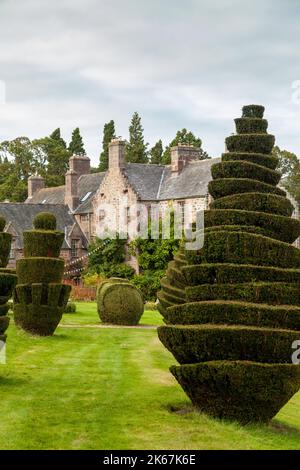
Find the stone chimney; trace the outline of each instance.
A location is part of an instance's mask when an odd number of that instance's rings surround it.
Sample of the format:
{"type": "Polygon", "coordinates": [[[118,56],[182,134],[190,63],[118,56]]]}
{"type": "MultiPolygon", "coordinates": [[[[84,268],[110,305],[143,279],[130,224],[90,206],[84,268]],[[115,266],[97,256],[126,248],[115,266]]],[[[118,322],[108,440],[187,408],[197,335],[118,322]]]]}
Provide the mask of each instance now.
{"type": "Polygon", "coordinates": [[[171,170],[173,174],[179,174],[183,169],[189,162],[199,160],[200,153],[199,149],[192,145],[186,144],[179,144],[171,148],[171,170]]]}
{"type": "Polygon", "coordinates": [[[124,141],[120,139],[112,139],[112,140],[109,145],[109,169],[111,169],[124,168],[125,164],[125,141],[124,141]]]}
{"type": "Polygon", "coordinates": [[[45,183],[44,178],[37,174],[35,175],[33,175],[28,178],[28,197],[29,199],[32,198],[35,193],[44,188],[45,188],[45,183]]]}
{"type": "Polygon", "coordinates": [[[78,174],[73,169],[69,169],[66,174],[65,177],[65,204],[69,206],[69,207],[72,211],[76,209],[77,208],[79,204],[78,187],[77,183],[78,179],[78,174]]]}
{"type": "Polygon", "coordinates": [[[72,155],[69,160],[69,169],[77,173],[78,177],[78,178],[82,175],[91,173],[90,172],[90,158],[85,155],[72,155]]]}

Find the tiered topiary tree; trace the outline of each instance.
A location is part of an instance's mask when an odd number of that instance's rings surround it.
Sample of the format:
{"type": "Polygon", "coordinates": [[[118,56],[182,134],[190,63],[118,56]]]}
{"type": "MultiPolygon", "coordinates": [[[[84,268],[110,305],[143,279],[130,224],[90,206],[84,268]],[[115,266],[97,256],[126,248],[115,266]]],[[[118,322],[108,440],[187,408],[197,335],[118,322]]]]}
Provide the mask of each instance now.
{"type": "Polygon", "coordinates": [[[244,106],[242,118],[235,119],[237,134],[226,138],[227,152],[222,155],[222,161],[212,166],[212,180],[209,185],[209,191],[214,199],[210,210],[205,212],[205,228],[204,247],[197,251],[181,251],[169,265],[166,278],[162,280],[162,290],[159,294],[160,309],[168,326],[159,327],[158,333],[161,340],[179,362],[180,366],[172,366],[170,370],[195,405],[214,417],[235,419],[243,423],[254,421],[268,422],[300,388],[300,365],[292,364],[293,342],[300,339],[300,250],[291,244],[300,235],[300,221],[291,218],[293,208],[284,191],[277,186],[281,176],[276,170],[277,158],[271,155],[275,136],[267,134],[267,122],[263,117],[264,107],[255,105],[244,106]]]}
{"type": "Polygon", "coordinates": [[[16,324],[20,326],[26,331],[43,336],[52,335],[60,321],[69,297],[71,287],[66,285],[61,284],[64,268],[64,260],[59,257],[61,248],[64,238],[64,233],[56,230],[56,219],[54,215],[50,213],[39,213],[34,220],[34,230],[24,231],[24,258],[17,261],[17,269],[18,283],[15,290],[14,299],[14,316],[16,324]]]}
{"type": "Polygon", "coordinates": [[[107,323],[123,325],[137,325],[144,311],[144,305],[142,296],[139,290],[126,279],[116,278],[110,278],[110,279],[103,281],[98,288],[97,299],[98,312],[100,319],[103,323],[107,323]]]}
{"type": "Polygon", "coordinates": [[[13,290],[17,282],[17,277],[14,271],[11,269],[6,268],[9,258],[11,247],[11,236],[9,233],[3,232],[6,222],[4,218],[0,216],[0,344],[6,343],[6,337],[5,333],[9,325],[9,317],[6,315],[9,309],[8,300],[11,298],[13,290]]]}

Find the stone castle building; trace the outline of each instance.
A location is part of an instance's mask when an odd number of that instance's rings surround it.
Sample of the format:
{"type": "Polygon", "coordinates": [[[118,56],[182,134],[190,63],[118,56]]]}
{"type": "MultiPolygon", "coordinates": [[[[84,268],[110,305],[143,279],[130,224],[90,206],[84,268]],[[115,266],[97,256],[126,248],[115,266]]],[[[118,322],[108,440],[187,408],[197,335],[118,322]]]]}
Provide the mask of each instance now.
{"type": "MultiPolygon", "coordinates": [[[[0,214],[4,215],[7,221],[6,230],[12,234],[13,238],[10,265],[14,266],[16,259],[22,256],[23,245],[22,232],[27,229],[31,228],[33,219],[36,213],[42,211],[52,212],[56,215],[59,229],[65,231],[65,239],[61,254],[69,264],[86,254],[89,242],[98,234],[105,221],[104,206],[117,209],[116,213],[120,214],[120,202],[126,200],[126,206],[121,208],[125,212],[125,218],[130,223],[130,207],[140,203],[147,207],[156,206],[163,216],[166,209],[176,202],[182,209],[188,202],[194,215],[198,211],[207,208],[209,203],[208,184],[211,178],[211,164],[218,162],[220,158],[199,160],[199,151],[192,146],[181,144],[171,149],[171,165],[165,165],[126,163],[125,158],[125,142],[115,138],[109,145],[109,160],[108,171],[96,173],[90,173],[90,159],[86,156],[73,155],[70,159],[69,168],[65,176],[65,186],[46,188],[44,179],[37,175],[31,176],[28,181],[28,197],[25,203],[0,203],[0,214]]],[[[129,257],[127,262],[139,270],[135,260],[129,257]]],[[[299,215],[295,212],[294,216],[299,215]]]]}

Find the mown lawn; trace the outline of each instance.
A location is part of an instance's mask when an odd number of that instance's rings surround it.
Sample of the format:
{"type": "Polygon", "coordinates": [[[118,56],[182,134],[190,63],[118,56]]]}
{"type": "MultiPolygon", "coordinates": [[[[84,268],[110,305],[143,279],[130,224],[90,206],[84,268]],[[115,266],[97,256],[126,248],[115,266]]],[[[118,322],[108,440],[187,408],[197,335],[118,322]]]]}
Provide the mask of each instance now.
{"type": "MultiPolygon", "coordinates": [[[[294,397],[270,425],[241,427],[235,423],[227,423],[211,419],[193,409],[185,395],[169,373],[167,368],[175,361],[158,340],[155,329],[143,328],[100,328],[95,303],[80,303],[76,314],[65,315],[61,324],[52,338],[41,338],[30,336],[15,328],[12,321],[8,331],[7,354],[7,365],[0,365],[0,449],[300,449],[300,394],[294,397]]],[[[142,320],[143,324],[161,324],[159,312],[146,312],[142,320]]]]}

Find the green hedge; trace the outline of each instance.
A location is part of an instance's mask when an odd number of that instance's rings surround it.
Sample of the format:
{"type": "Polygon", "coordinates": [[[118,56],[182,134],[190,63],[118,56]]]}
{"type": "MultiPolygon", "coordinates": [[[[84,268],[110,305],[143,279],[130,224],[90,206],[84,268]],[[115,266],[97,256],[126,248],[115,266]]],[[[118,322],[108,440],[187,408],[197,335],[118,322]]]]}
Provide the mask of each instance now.
{"type": "Polygon", "coordinates": [[[47,257],[58,258],[60,254],[61,247],[64,240],[64,233],[59,231],[33,230],[23,232],[24,244],[24,257],[47,257]]]}
{"type": "Polygon", "coordinates": [[[253,179],[257,181],[261,181],[268,184],[273,185],[277,185],[280,179],[281,175],[279,172],[270,169],[255,163],[251,163],[247,161],[240,161],[227,161],[216,163],[211,166],[211,171],[213,179],[230,178],[240,178],[253,179]]]}
{"type": "Polygon", "coordinates": [[[65,308],[71,290],[71,286],[58,283],[48,283],[44,284],[40,283],[32,283],[30,284],[18,284],[15,289],[14,302],[17,304],[27,304],[44,305],[48,305],[52,308],[59,307],[65,308]]]}
{"type": "Polygon", "coordinates": [[[260,105],[250,104],[252,105],[247,105],[243,106],[242,111],[242,117],[245,118],[263,118],[264,113],[265,109],[264,106],[260,105]]]}
{"type": "Polygon", "coordinates": [[[6,225],[6,219],[2,216],[0,216],[0,232],[4,232],[3,231],[6,225]]]}
{"type": "Polygon", "coordinates": [[[271,213],[288,217],[292,215],[294,208],[289,199],[275,194],[261,193],[255,193],[247,193],[237,194],[220,198],[212,202],[209,209],[238,209],[252,211],[271,213]]]}
{"type": "Polygon", "coordinates": [[[263,153],[270,154],[275,142],[275,137],[270,134],[239,134],[227,137],[225,140],[228,151],[233,152],[242,152],[263,153]]]}
{"type": "Polygon", "coordinates": [[[186,285],[194,286],[192,285],[222,283],[220,284],[233,283],[254,282],[267,280],[270,282],[300,283],[300,269],[284,269],[271,266],[263,266],[223,263],[216,263],[212,264],[190,265],[182,268],[182,273],[186,280],[186,285]]]}
{"type": "Polygon", "coordinates": [[[266,133],[268,126],[268,121],[265,119],[248,117],[244,117],[242,118],[238,118],[234,119],[236,127],[236,130],[237,134],[245,134],[266,133]]]}
{"type": "Polygon", "coordinates": [[[36,334],[40,336],[48,336],[53,334],[59,323],[62,317],[63,312],[65,307],[53,307],[46,305],[27,304],[21,303],[23,304],[14,304],[14,319],[16,324],[21,327],[26,331],[30,333],[36,334]]]}
{"type": "Polygon", "coordinates": [[[166,277],[165,277],[161,279],[161,286],[164,292],[171,295],[179,298],[180,299],[185,299],[185,294],[184,289],[181,289],[171,285],[166,277]]]}
{"type": "Polygon", "coordinates": [[[189,364],[209,361],[214,360],[227,360],[234,361],[238,360],[251,361],[263,363],[291,363],[292,344],[295,340],[299,340],[299,332],[280,329],[249,327],[251,326],[229,326],[204,324],[206,325],[168,325],[158,327],[158,335],[160,340],[180,364],[189,364]]]}
{"type": "Polygon", "coordinates": [[[56,282],[60,282],[62,278],[64,270],[64,259],[42,257],[29,257],[18,260],[17,267],[18,282],[22,284],[25,283],[31,283],[38,282],[43,283],[56,282]]]}
{"type": "Polygon", "coordinates": [[[1,296],[11,296],[11,294],[17,282],[17,276],[13,274],[0,273],[0,288],[1,296]]]}
{"type": "Polygon", "coordinates": [[[64,313],[68,313],[66,314],[72,313],[76,313],[76,304],[72,302],[68,302],[64,310],[64,313]]]}
{"type": "Polygon", "coordinates": [[[250,264],[255,264],[263,266],[271,266],[287,268],[300,268],[300,250],[293,246],[286,243],[263,236],[244,232],[225,232],[220,231],[216,232],[208,232],[205,237],[203,249],[197,251],[186,251],[186,258],[189,264],[198,264],[202,262],[209,263],[227,263],[250,264]]]}
{"type": "Polygon", "coordinates": [[[299,284],[293,283],[267,282],[253,282],[234,284],[205,284],[197,286],[190,286],[185,289],[186,299],[190,301],[223,300],[241,300],[248,302],[274,304],[296,305],[300,304],[300,293],[299,284]]]}
{"type": "Polygon", "coordinates": [[[46,212],[40,212],[34,219],[33,224],[35,229],[38,230],[56,230],[56,218],[54,214],[46,212]]]}
{"type": "Polygon", "coordinates": [[[184,288],[186,284],[186,281],[184,276],[182,273],[181,269],[178,269],[175,264],[174,261],[172,261],[168,263],[168,267],[166,271],[166,276],[170,282],[174,284],[174,286],[180,289],[184,288]]]}
{"type": "Polygon", "coordinates": [[[276,328],[296,330],[300,331],[300,307],[296,306],[280,305],[275,306],[271,305],[229,300],[230,301],[219,300],[215,301],[209,301],[191,302],[170,307],[165,310],[164,316],[168,323],[173,324],[188,325],[211,323],[216,324],[239,325],[276,328]]]}
{"type": "Polygon", "coordinates": [[[292,243],[300,236],[300,221],[297,219],[290,218],[279,215],[259,212],[235,209],[215,209],[213,210],[205,211],[204,218],[205,227],[211,227],[223,225],[240,225],[242,231],[244,226],[254,226],[262,228],[270,236],[275,239],[283,241],[283,242],[292,243]]]}
{"type": "Polygon", "coordinates": [[[281,196],[286,196],[286,192],[280,188],[264,183],[264,182],[251,179],[243,178],[221,178],[219,179],[211,180],[208,185],[209,192],[215,199],[234,194],[247,193],[251,192],[258,193],[268,193],[277,194],[281,196]]]}
{"type": "Polygon", "coordinates": [[[296,365],[284,364],[264,364],[242,361],[211,361],[206,363],[177,366],[173,366],[169,369],[196,407],[214,417],[222,419],[236,420],[243,424],[254,422],[267,422],[275,416],[278,412],[298,390],[300,385],[300,367],[296,365]]]}
{"type": "Polygon", "coordinates": [[[159,301],[159,303],[163,308],[164,310],[168,308],[169,307],[176,305],[181,304],[183,303],[181,299],[180,298],[180,302],[171,302],[170,300],[166,299],[165,295],[163,291],[158,291],[157,293],[157,297],[159,301]]]}
{"type": "Polygon", "coordinates": [[[0,305],[0,317],[5,316],[8,312],[10,308],[10,305],[7,301],[7,303],[0,305]]]}
{"type": "Polygon", "coordinates": [[[253,163],[275,170],[278,165],[278,161],[279,161],[277,157],[273,155],[262,154],[258,153],[242,152],[227,152],[222,154],[222,161],[247,161],[253,163]]]}
{"type": "Polygon", "coordinates": [[[0,267],[1,267],[5,268],[8,263],[11,247],[11,242],[12,238],[11,234],[10,234],[6,232],[1,232],[0,235],[0,267]]]}
{"type": "Polygon", "coordinates": [[[9,325],[10,320],[9,317],[5,316],[0,316],[0,335],[2,335],[7,329],[9,325]]]}
{"type": "Polygon", "coordinates": [[[97,294],[97,306],[100,319],[103,323],[107,323],[123,325],[137,325],[144,311],[144,305],[141,293],[137,288],[124,279],[113,278],[103,282],[99,287],[97,294]]]}

